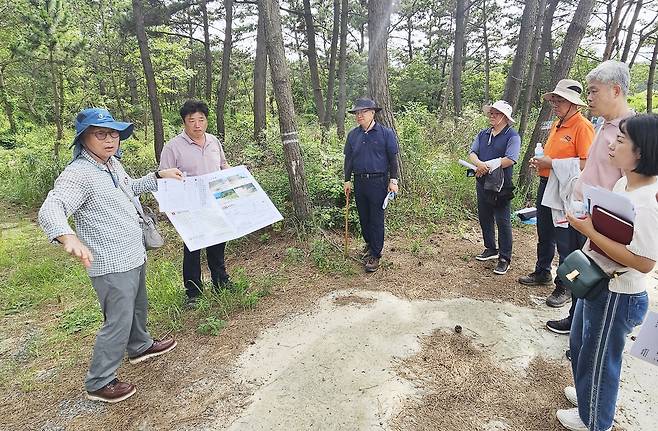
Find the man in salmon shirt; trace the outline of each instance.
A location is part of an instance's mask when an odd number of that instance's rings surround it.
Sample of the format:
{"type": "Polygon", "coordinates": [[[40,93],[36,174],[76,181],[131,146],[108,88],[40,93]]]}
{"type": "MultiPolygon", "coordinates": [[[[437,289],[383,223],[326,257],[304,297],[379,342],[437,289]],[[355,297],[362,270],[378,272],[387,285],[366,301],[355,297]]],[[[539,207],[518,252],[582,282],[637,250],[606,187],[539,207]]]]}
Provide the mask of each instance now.
{"type": "MultiPolygon", "coordinates": [[[[179,110],[183,123],[183,131],[166,144],[161,152],[160,169],[176,167],[187,175],[194,176],[204,175],[221,170],[230,168],[225,156],[222,144],[217,137],[207,133],[209,108],[206,103],[198,100],[187,100],[179,110]]],[[[183,258],[183,279],[186,292],[186,304],[194,307],[203,290],[201,263],[201,250],[191,251],[184,243],[183,258]]],[[[232,286],[225,264],[225,242],[206,247],[207,262],[215,292],[232,286]]]]}
{"type": "MultiPolygon", "coordinates": [[[[584,185],[596,186],[610,190],[623,174],[622,170],[612,165],[609,160],[609,145],[616,141],[619,130],[619,125],[622,120],[634,115],[627,102],[627,96],[630,84],[630,72],[627,65],[619,61],[609,60],[600,64],[587,74],[587,98],[589,109],[592,115],[603,117],[604,121],[596,136],[588,154],[587,163],[576,183],[574,190],[574,199],[582,200],[582,190],[584,185]]],[[[568,317],[557,320],[549,320],[546,324],[548,330],[559,334],[569,334],[576,303],[572,301],[568,317]]]]}
{"type": "Polygon", "coordinates": [[[580,99],[583,89],[579,82],[569,79],[563,79],[558,82],[555,90],[543,95],[544,100],[549,101],[557,118],[553,124],[544,148],[544,157],[532,158],[531,163],[537,170],[540,178],[536,201],[538,242],[537,247],[537,259],[534,271],[528,275],[520,277],[518,281],[525,285],[547,285],[555,282],[555,288],[546,301],[547,305],[554,307],[561,307],[571,300],[571,292],[557,276],[554,281],[551,276],[551,265],[557,248],[560,263],[573,251],[581,247],[585,240],[573,227],[564,228],[554,226],[551,207],[541,205],[552,168],[552,160],[556,159],[579,158],[582,171],[594,136],[594,129],[590,121],[579,112],[579,108],[588,105],[580,99]]]}

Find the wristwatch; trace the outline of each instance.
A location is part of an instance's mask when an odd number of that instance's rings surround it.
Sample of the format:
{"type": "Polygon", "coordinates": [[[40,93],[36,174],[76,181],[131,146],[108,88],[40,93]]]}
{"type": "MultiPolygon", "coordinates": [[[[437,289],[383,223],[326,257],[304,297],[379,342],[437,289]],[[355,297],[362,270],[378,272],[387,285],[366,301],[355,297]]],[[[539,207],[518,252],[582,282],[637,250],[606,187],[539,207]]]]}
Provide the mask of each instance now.
{"type": "Polygon", "coordinates": [[[391,178],[389,181],[390,183],[394,185],[398,185],[398,180],[394,178],[391,178]]]}
{"type": "Polygon", "coordinates": [[[160,174],[159,175],[159,171],[155,171],[155,175],[156,179],[160,179],[162,178],[160,174]]]}

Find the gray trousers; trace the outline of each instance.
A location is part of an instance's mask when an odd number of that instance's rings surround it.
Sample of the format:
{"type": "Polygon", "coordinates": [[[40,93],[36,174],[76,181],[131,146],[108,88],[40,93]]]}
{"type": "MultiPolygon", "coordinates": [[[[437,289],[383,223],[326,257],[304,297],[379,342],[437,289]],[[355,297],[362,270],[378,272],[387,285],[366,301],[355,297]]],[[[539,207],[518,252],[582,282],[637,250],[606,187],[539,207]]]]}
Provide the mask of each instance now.
{"type": "Polygon", "coordinates": [[[152,346],[153,340],[146,329],[148,304],[145,280],[146,270],[146,264],[132,270],[120,273],[113,273],[91,278],[92,285],[96,292],[100,306],[104,316],[104,324],[97,333],[90,367],[85,380],[86,391],[95,391],[103,387],[117,377],[116,372],[122,361],[125,351],[131,357],[137,356],[152,346]]]}

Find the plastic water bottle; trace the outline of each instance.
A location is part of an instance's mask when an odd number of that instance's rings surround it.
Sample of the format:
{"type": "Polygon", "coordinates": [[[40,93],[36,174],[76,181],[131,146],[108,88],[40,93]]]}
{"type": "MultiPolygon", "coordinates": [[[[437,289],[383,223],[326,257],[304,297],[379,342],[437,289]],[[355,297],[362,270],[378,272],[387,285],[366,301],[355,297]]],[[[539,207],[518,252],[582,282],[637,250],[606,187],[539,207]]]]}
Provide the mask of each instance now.
{"type": "Polygon", "coordinates": [[[536,159],[544,156],[544,150],[541,143],[539,141],[536,145],[534,153],[534,156],[536,159]]]}
{"type": "Polygon", "coordinates": [[[579,219],[585,219],[588,214],[588,209],[586,204],[583,201],[573,200],[570,203],[570,211],[573,215],[575,217],[579,219]]]}

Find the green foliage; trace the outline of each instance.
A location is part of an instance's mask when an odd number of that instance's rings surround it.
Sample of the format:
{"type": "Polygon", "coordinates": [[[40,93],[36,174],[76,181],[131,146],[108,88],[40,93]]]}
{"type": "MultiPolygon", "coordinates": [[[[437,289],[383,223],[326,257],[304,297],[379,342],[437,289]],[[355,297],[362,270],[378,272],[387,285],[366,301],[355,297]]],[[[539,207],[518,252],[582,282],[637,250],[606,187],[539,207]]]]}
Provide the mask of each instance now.
{"type": "Polygon", "coordinates": [[[285,262],[294,264],[301,263],[304,259],[305,254],[303,250],[293,247],[288,247],[285,252],[285,262]]]}
{"type": "Polygon", "coordinates": [[[0,294],[0,314],[13,314],[32,309],[45,303],[54,301],[61,302],[65,301],[93,303],[94,295],[83,267],[53,246],[46,245],[39,247],[34,246],[36,238],[43,242],[43,235],[37,227],[27,222],[22,222],[2,230],[2,241],[0,241],[0,294]]]}
{"type": "Polygon", "coordinates": [[[320,239],[315,239],[312,244],[311,253],[311,257],[315,266],[322,272],[346,275],[352,275],[354,271],[348,260],[334,247],[326,240],[320,239]]]}
{"type": "Polygon", "coordinates": [[[97,303],[93,305],[87,304],[82,304],[81,306],[65,311],[59,317],[59,323],[58,328],[68,335],[83,331],[87,332],[87,331],[97,329],[102,321],[102,314],[100,308],[97,303]]]}
{"type": "Polygon", "coordinates": [[[65,156],[59,159],[54,158],[52,154],[52,147],[43,144],[52,142],[53,131],[49,128],[35,130],[23,136],[16,135],[16,148],[9,150],[0,149],[0,162],[5,167],[0,173],[0,194],[8,201],[33,207],[39,204],[53,185],[54,180],[65,166],[65,156]]]}
{"type": "Polygon", "coordinates": [[[207,316],[205,320],[200,323],[197,328],[197,332],[203,335],[217,336],[226,325],[227,323],[225,320],[219,319],[214,316],[207,316]]]}

